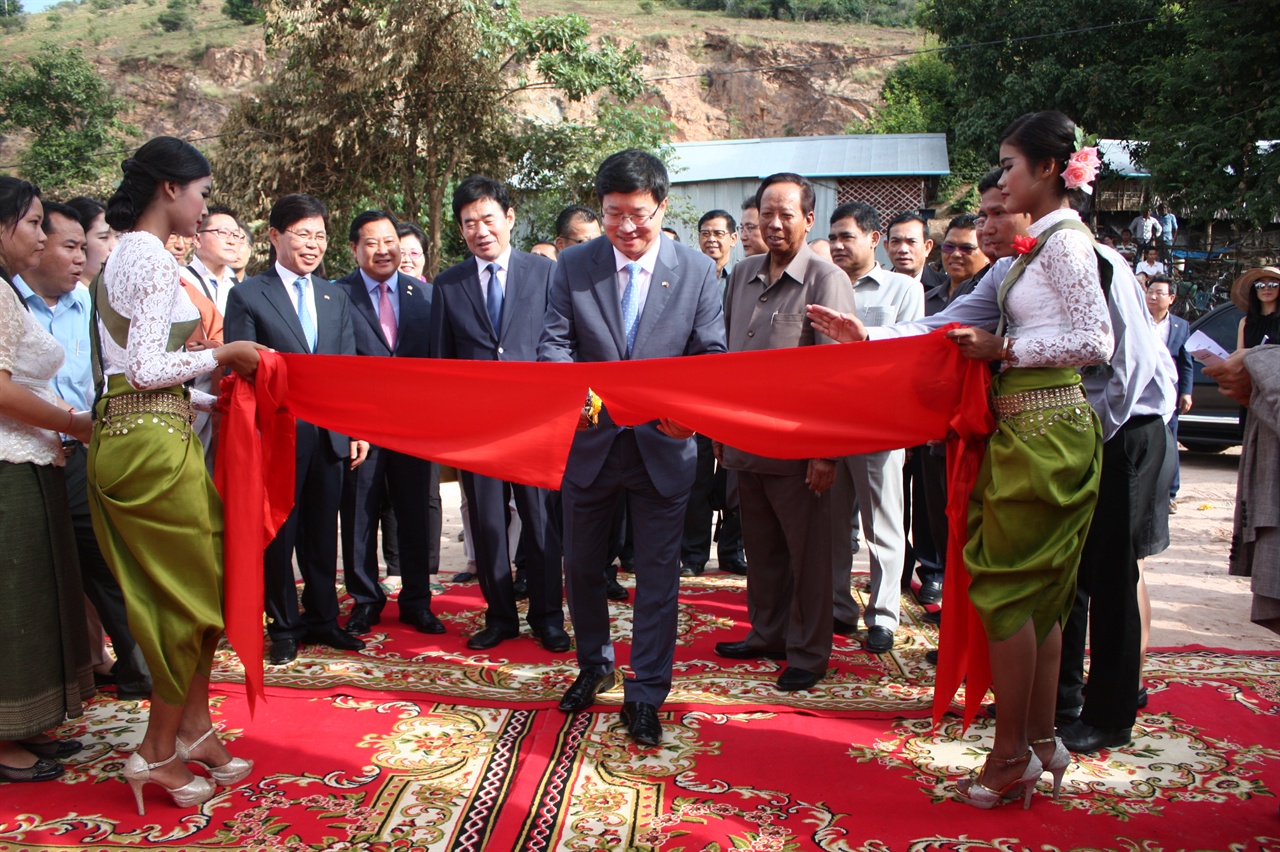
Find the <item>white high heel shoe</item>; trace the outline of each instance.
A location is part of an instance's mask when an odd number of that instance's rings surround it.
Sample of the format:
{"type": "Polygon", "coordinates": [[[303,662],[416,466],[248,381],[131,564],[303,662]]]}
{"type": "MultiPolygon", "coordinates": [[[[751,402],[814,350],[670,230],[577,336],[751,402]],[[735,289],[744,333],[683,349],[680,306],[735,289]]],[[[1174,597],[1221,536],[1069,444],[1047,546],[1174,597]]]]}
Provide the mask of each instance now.
{"type": "Polygon", "coordinates": [[[1048,762],[1043,764],[1043,771],[1051,774],[1053,778],[1053,799],[1058,800],[1062,779],[1065,772],[1071,765],[1071,754],[1059,737],[1052,737],[1029,741],[1031,745],[1053,743],[1055,747],[1054,753],[1048,762]]]}
{"type": "Polygon", "coordinates": [[[151,770],[170,764],[177,756],[176,752],[167,759],[154,763],[149,763],[139,754],[135,752],[127,760],[122,771],[123,776],[133,791],[140,817],[145,815],[143,792],[143,786],[148,783],[155,783],[168,793],[176,806],[186,808],[200,804],[212,797],[216,791],[216,786],[204,778],[195,777],[188,783],[178,788],[170,788],[159,781],[150,777],[151,770]]]}
{"type": "Polygon", "coordinates": [[[205,769],[216,783],[224,787],[229,787],[239,782],[249,775],[253,767],[253,761],[235,757],[230,758],[228,762],[219,766],[212,766],[204,762],[191,757],[191,751],[197,748],[206,739],[216,731],[213,726],[188,747],[180,738],[176,740],[176,753],[184,763],[195,763],[205,769]]]}

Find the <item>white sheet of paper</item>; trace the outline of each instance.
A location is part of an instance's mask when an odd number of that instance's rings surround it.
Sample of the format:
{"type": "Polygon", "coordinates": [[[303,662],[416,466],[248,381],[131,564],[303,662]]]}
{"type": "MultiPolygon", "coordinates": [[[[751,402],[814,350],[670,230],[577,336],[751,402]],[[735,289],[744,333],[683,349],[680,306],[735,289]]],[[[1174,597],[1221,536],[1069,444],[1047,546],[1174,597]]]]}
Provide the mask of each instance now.
{"type": "Polygon", "coordinates": [[[1230,354],[1215,341],[1200,329],[1191,334],[1185,345],[1187,350],[1200,361],[1205,360],[1199,357],[1198,353],[1207,352],[1222,359],[1228,358],[1230,354]]]}

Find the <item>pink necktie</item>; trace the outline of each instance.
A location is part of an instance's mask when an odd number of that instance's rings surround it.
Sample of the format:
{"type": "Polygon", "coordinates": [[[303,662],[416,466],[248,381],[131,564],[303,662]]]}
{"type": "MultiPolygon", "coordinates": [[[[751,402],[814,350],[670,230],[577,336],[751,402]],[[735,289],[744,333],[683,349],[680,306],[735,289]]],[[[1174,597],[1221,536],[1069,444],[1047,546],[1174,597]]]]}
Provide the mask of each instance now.
{"type": "Polygon", "coordinates": [[[380,294],[378,309],[380,325],[390,349],[394,352],[396,347],[397,335],[396,321],[386,282],[382,282],[378,285],[380,294]]]}

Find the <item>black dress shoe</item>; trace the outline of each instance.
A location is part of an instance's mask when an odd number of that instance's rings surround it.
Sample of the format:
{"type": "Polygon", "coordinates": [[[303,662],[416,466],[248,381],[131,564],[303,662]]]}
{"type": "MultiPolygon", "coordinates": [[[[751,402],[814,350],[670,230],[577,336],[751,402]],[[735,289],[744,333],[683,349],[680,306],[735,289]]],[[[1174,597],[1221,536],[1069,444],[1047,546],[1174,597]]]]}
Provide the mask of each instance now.
{"type": "Polygon", "coordinates": [[[116,699],[123,701],[131,701],[150,700],[152,696],[152,690],[150,684],[138,685],[127,685],[121,684],[116,687],[116,699]]]}
{"type": "Polygon", "coordinates": [[[680,570],[680,576],[701,576],[705,570],[705,565],[694,563],[684,563],[680,570]]]}
{"type": "Polygon", "coordinates": [[[476,576],[474,572],[464,571],[454,575],[452,582],[460,584],[468,583],[474,580],[476,576]]]}
{"type": "Polygon", "coordinates": [[[1071,724],[1080,718],[1083,709],[1083,705],[1077,705],[1073,707],[1063,708],[1057,708],[1055,711],[1055,726],[1059,728],[1063,728],[1071,724]]]}
{"type": "Polygon", "coordinates": [[[921,587],[916,596],[918,602],[923,605],[931,605],[939,603],[942,598],[942,584],[935,582],[925,582],[921,587]]]}
{"type": "Polygon", "coordinates": [[[469,649],[478,650],[486,650],[497,646],[508,639],[513,639],[519,637],[519,630],[510,630],[492,626],[488,626],[468,639],[466,645],[469,649]]]}
{"type": "Polygon", "coordinates": [[[79,752],[83,749],[83,745],[80,741],[71,739],[60,740],[52,739],[44,742],[31,742],[19,741],[17,744],[38,757],[54,760],[63,759],[79,752]]]}
{"type": "Polygon", "coordinates": [[[891,651],[894,644],[894,633],[885,627],[874,626],[868,628],[868,635],[863,648],[870,653],[880,654],[891,651]]]}
{"type": "Polygon", "coordinates": [[[65,771],[62,765],[48,758],[38,758],[32,766],[23,768],[0,765],[0,780],[12,782],[33,782],[53,780],[61,776],[65,771]]]}
{"type": "Polygon", "coordinates": [[[571,646],[571,639],[568,633],[562,628],[558,626],[551,626],[544,628],[533,628],[533,634],[545,649],[554,653],[567,652],[571,646]]]}
{"type": "Polygon", "coordinates": [[[371,627],[380,623],[380,608],[375,604],[367,603],[353,605],[351,614],[345,627],[345,631],[353,635],[363,635],[371,632],[371,627]]]}
{"type": "Polygon", "coordinates": [[[732,659],[757,659],[786,660],[786,652],[772,652],[754,648],[750,646],[744,640],[733,642],[720,642],[715,645],[714,650],[717,656],[732,659]]]}
{"type": "Polygon", "coordinates": [[[606,594],[609,600],[622,602],[629,600],[629,594],[628,590],[615,580],[610,578],[606,584],[606,594]]]}
{"type": "Polygon", "coordinates": [[[728,573],[744,577],[747,573],[747,567],[745,563],[731,562],[721,562],[719,567],[722,572],[728,573]]]}
{"type": "Polygon", "coordinates": [[[399,618],[401,622],[410,625],[420,632],[430,634],[445,634],[445,627],[430,610],[416,610],[408,612],[402,611],[399,618]]]}
{"type": "Polygon", "coordinates": [[[329,628],[309,631],[303,637],[303,644],[309,644],[322,645],[339,650],[350,651],[362,651],[366,646],[364,641],[334,626],[329,628]]]}
{"type": "Polygon", "coordinates": [[[1132,741],[1132,728],[1103,729],[1095,727],[1081,720],[1077,720],[1060,729],[1058,733],[1067,749],[1074,753],[1093,753],[1103,748],[1116,748],[1129,745],[1132,741]]]}
{"type": "Polygon", "coordinates": [[[941,610],[925,612],[922,616],[922,621],[935,626],[940,626],[942,618],[941,610]]]}
{"type": "Polygon", "coordinates": [[[617,686],[620,679],[617,670],[602,675],[592,671],[582,671],[559,701],[558,708],[565,713],[576,713],[587,709],[595,703],[595,697],[599,694],[610,690],[617,686]]]}
{"type": "Polygon", "coordinates": [[[284,665],[296,661],[298,650],[298,643],[296,639],[290,638],[273,639],[269,655],[271,665],[284,665]]]}
{"type": "Polygon", "coordinates": [[[801,691],[810,689],[820,681],[824,675],[793,667],[788,667],[779,677],[777,681],[777,688],[782,691],[801,691]]]}
{"type": "Polygon", "coordinates": [[[846,622],[838,618],[833,618],[833,633],[837,635],[846,636],[850,636],[857,632],[858,629],[856,623],[852,623],[846,622]]]}
{"type": "Polygon", "coordinates": [[[654,705],[644,702],[624,702],[621,711],[621,719],[627,725],[629,734],[636,743],[646,746],[653,747],[660,745],[662,738],[662,729],[657,714],[657,709],[654,705]]]}
{"type": "Polygon", "coordinates": [[[522,578],[518,578],[513,581],[514,596],[518,600],[528,599],[528,589],[527,580],[522,578]]]}
{"type": "Polygon", "coordinates": [[[925,659],[928,664],[936,666],[938,662],[938,649],[931,649],[926,652],[925,659]]]}

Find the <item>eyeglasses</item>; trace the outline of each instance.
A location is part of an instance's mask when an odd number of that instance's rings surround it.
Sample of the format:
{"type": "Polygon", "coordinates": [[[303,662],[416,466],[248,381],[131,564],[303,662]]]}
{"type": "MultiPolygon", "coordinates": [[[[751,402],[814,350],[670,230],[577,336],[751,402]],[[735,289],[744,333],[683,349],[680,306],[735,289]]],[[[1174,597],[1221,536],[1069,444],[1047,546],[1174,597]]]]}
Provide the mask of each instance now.
{"type": "Polygon", "coordinates": [[[628,222],[634,227],[639,228],[654,219],[660,208],[659,208],[648,214],[639,213],[626,215],[615,213],[605,212],[603,218],[607,224],[614,226],[618,226],[628,222]]]}
{"type": "Polygon", "coordinates": [[[701,238],[711,238],[722,239],[728,235],[729,231],[721,229],[706,229],[698,231],[701,238]]]}
{"type": "Polygon", "coordinates": [[[326,244],[328,239],[326,232],[300,232],[289,229],[285,229],[286,232],[291,234],[296,237],[304,243],[313,241],[319,244],[326,244]]]}
{"type": "Polygon", "coordinates": [[[1158,291],[1150,288],[1147,292],[1148,298],[1169,297],[1173,294],[1168,291],[1158,291]]]}
{"type": "Polygon", "coordinates": [[[759,225],[754,223],[744,223],[739,226],[739,230],[745,233],[750,233],[759,230],[759,225]]]}
{"type": "Polygon", "coordinates": [[[944,242],[941,247],[943,254],[951,254],[955,252],[959,252],[964,255],[968,255],[972,254],[978,250],[978,246],[973,244],[953,244],[944,242]]]}
{"type": "Polygon", "coordinates": [[[402,256],[411,259],[419,259],[424,257],[424,252],[420,250],[412,249],[402,251],[402,256]]]}
{"type": "Polygon", "coordinates": [[[1254,282],[1254,290],[1272,290],[1280,288],[1280,281],[1272,279],[1273,280],[1261,280],[1254,282]]]}
{"type": "Polygon", "coordinates": [[[247,242],[247,236],[242,232],[237,230],[235,231],[223,228],[216,229],[202,229],[198,233],[205,234],[210,233],[215,234],[222,240],[231,244],[242,243],[247,242]]]}

